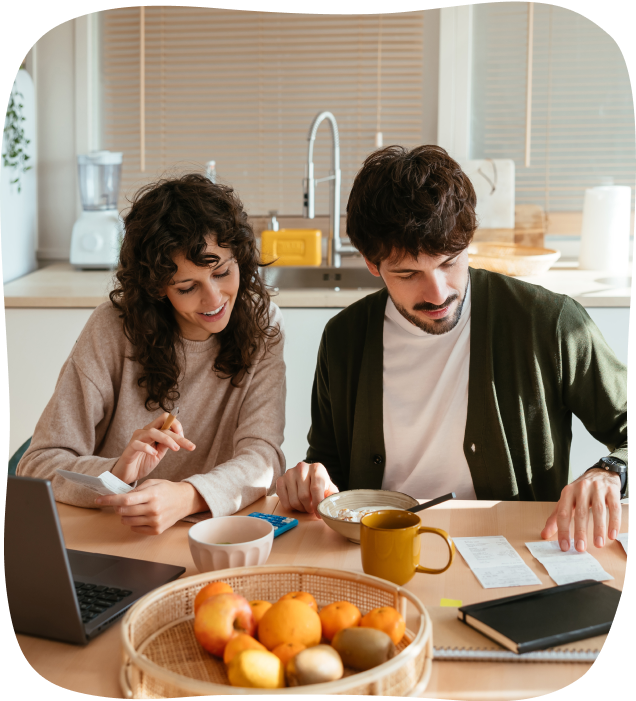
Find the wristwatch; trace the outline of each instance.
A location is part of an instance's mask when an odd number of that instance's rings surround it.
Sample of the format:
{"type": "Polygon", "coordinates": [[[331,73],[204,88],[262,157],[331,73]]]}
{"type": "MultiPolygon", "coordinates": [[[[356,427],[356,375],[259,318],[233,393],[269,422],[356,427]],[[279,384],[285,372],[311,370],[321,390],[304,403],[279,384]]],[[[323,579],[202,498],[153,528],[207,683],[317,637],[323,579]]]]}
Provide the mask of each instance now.
{"type": "Polygon", "coordinates": [[[622,498],[625,492],[627,480],[627,465],[621,460],[608,455],[607,457],[603,457],[594,465],[585,472],[597,468],[616,473],[620,476],[621,484],[620,494],[622,498]]]}

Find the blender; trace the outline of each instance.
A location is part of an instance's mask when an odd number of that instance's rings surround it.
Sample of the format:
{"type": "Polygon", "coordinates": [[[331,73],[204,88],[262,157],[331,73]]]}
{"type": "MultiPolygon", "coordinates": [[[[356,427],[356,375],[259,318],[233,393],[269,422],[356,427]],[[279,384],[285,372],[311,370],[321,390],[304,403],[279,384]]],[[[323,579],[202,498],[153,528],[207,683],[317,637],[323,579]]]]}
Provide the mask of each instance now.
{"type": "Polygon", "coordinates": [[[83,212],[73,226],[71,242],[70,261],[73,267],[87,269],[109,269],[117,266],[123,231],[123,223],[117,211],[117,204],[123,156],[122,152],[96,151],[85,155],[78,155],[78,175],[83,212]]]}

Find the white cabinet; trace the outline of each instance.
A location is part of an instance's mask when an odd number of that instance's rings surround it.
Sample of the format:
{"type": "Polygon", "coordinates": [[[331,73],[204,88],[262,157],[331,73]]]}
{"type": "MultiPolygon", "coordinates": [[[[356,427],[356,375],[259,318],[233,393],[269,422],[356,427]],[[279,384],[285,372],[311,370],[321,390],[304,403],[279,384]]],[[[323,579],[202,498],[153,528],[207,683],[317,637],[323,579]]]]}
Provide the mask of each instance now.
{"type": "MultiPolygon", "coordinates": [[[[38,419],[52,394],[60,370],[91,313],[92,309],[22,309],[10,308],[5,310],[6,317],[10,402],[10,456],[32,434],[38,419]]],[[[284,356],[287,367],[287,395],[285,439],[283,447],[288,466],[293,466],[305,457],[307,448],[307,434],[311,423],[310,402],[317,352],[325,324],[341,310],[337,308],[283,308],[286,336],[284,356]]],[[[596,307],[587,310],[620,360],[627,363],[627,351],[629,307],[600,308],[596,307]]],[[[572,474],[576,476],[593,464],[598,458],[607,453],[607,449],[588,434],[578,419],[574,416],[571,461],[572,474]]]]}
{"type": "Polygon", "coordinates": [[[10,410],[10,456],[30,437],[41,414],[53,393],[60,370],[70,353],[93,309],[53,309],[49,308],[31,309],[5,308],[10,410]]]}
{"type": "Polygon", "coordinates": [[[284,357],[286,365],[287,393],[285,438],[282,448],[285,455],[288,468],[292,467],[305,458],[308,446],[307,436],[311,423],[310,403],[316,360],[321,337],[326,323],[342,309],[336,308],[282,308],[285,326],[285,340],[284,357]]]}

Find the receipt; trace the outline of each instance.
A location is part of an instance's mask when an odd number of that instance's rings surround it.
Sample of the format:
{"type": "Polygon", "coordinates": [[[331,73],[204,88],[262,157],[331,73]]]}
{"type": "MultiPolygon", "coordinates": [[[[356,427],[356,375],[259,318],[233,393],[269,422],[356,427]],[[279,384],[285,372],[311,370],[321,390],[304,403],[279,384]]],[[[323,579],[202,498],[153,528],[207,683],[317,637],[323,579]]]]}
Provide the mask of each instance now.
{"type": "Polygon", "coordinates": [[[627,554],[628,550],[628,533],[624,533],[617,535],[616,539],[620,542],[624,549],[626,554],[627,554]]]}
{"type": "Polygon", "coordinates": [[[488,536],[484,537],[454,537],[453,541],[457,549],[484,588],[490,588],[535,585],[541,585],[540,581],[504,536],[488,536]]]}
{"type": "Polygon", "coordinates": [[[124,494],[130,492],[133,488],[118,478],[110,472],[106,471],[98,476],[89,475],[81,473],[77,473],[57,468],[56,472],[69,481],[84,486],[101,495],[124,494]]]}
{"type": "Polygon", "coordinates": [[[559,543],[555,541],[540,541],[525,544],[532,554],[546,569],[549,575],[557,585],[565,584],[590,579],[597,581],[604,581],[614,579],[611,575],[604,571],[599,562],[588,552],[580,553],[576,550],[573,543],[568,551],[564,552],[560,549],[559,543]]]}

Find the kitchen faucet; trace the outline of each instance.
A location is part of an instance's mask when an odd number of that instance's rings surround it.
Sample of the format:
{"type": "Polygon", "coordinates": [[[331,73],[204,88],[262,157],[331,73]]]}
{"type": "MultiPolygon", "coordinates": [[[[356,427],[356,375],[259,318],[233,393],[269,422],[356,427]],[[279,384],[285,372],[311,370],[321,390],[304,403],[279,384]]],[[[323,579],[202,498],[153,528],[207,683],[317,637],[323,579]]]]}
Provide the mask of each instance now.
{"type": "Polygon", "coordinates": [[[341,181],[339,135],[336,120],[333,114],[328,111],[323,111],[316,116],[311,125],[308,138],[309,143],[306,176],[304,182],[303,216],[312,220],[315,216],[315,188],[319,183],[330,181],[329,220],[329,233],[327,253],[327,266],[341,267],[341,255],[352,255],[358,252],[353,246],[342,246],[340,236],[340,193],[341,181]],[[329,122],[331,127],[333,147],[332,160],[332,169],[329,176],[318,179],[314,178],[313,150],[317,131],[320,125],[326,118],[329,122]]]}

